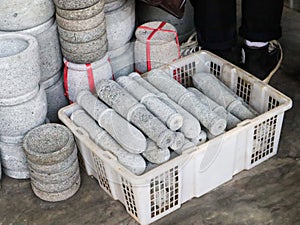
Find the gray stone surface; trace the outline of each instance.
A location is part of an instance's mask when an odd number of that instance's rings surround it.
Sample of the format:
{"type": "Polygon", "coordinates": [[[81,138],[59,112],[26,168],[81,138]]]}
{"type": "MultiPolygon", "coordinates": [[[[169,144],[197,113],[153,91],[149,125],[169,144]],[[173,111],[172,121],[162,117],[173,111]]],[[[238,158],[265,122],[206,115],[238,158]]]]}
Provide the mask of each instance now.
{"type": "MultiPolygon", "coordinates": [[[[149,60],[151,65],[151,69],[157,68],[164,65],[169,63],[179,58],[178,47],[176,41],[176,36],[174,32],[157,31],[153,36],[149,42],[150,46],[150,55],[149,60]]],[[[161,23],[162,22],[157,21],[153,22],[149,22],[141,25],[151,28],[150,30],[139,27],[136,29],[135,34],[136,39],[134,48],[135,68],[139,72],[143,73],[148,71],[147,62],[147,39],[153,31],[154,29],[158,28],[161,23]]],[[[171,30],[177,32],[173,25],[168,23],[161,29],[171,30]]]]}
{"type": "Polygon", "coordinates": [[[183,124],[180,130],[187,138],[194,138],[198,136],[201,130],[201,127],[199,122],[195,117],[180,106],[175,102],[172,100],[165,94],[161,92],[157,89],[154,86],[144,79],[137,73],[131,73],[129,76],[136,80],[139,84],[147,89],[151,92],[157,95],[160,99],[171,107],[172,107],[183,116],[183,124]]]}
{"type": "Polygon", "coordinates": [[[69,42],[76,43],[88,42],[100,38],[106,31],[106,27],[105,20],[103,20],[103,22],[94,28],[88,30],[80,31],[71,31],[61,28],[63,27],[58,26],[58,30],[60,38],[69,42]]]}
{"type": "Polygon", "coordinates": [[[1,10],[0,11],[0,30],[5,31],[16,31],[23,30],[34,27],[46,22],[54,15],[55,9],[54,5],[52,0],[34,0],[24,1],[21,3],[17,0],[1,0],[0,5],[1,10]]]}
{"type": "Polygon", "coordinates": [[[152,114],[141,104],[131,95],[123,88],[117,83],[111,80],[101,80],[96,86],[97,93],[100,99],[114,109],[125,118],[141,130],[146,135],[154,141],[155,141],[158,146],[162,148],[167,148],[173,143],[174,139],[174,132],[170,131],[159,119],[152,114]]]}
{"type": "Polygon", "coordinates": [[[96,27],[100,24],[102,23],[105,18],[104,11],[101,11],[101,12],[94,16],[90,18],[82,20],[69,20],[64,18],[60,16],[56,13],[56,20],[58,25],[64,29],[72,31],[82,31],[91,29],[96,27]]]}
{"type": "Polygon", "coordinates": [[[107,42],[107,37],[105,32],[102,36],[94,40],[86,42],[79,43],[75,43],[69,42],[63,39],[60,39],[61,47],[66,51],[71,53],[84,54],[97,51],[105,51],[107,42]]]}
{"type": "Polygon", "coordinates": [[[73,20],[81,20],[90,18],[96,15],[102,11],[103,9],[104,11],[104,1],[102,1],[100,0],[99,2],[89,7],[88,7],[81,9],[67,10],[56,7],[56,13],[60,16],[66,19],[73,20]]]}
{"type": "Polygon", "coordinates": [[[164,10],[154,6],[152,6],[141,1],[137,1],[136,4],[137,4],[136,9],[138,25],[140,25],[150,21],[165,21],[171,24],[175,27],[178,34],[178,38],[181,43],[186,41],[190,35],[194,32],[195,28],[194,27],[194,11],[190,1],[186,1],[184,13],[183,17],[181,19],[177,18],[164,10]]]}
{"type": "Polygon", "coordinates": [[[108,51],[108,53],[110,57],[110,61],[113,71],[115,81],[118,77],[122,76],[126,76],[134,71],[134,58],[133,49],[134,45],[131,41],[122,47],[112,51],[108,51]]]}
{"type": "Polygon", "coordinates": [[[107,44],[104,45],[101,51],[98,50],[93,52],[87,53],[71,53],[67,51],[62,48],[62,53],[63,55],[67,60],[76,64],[86,64],[95,62],[102,59],[107,53],[107,44]]]}
{"type": "Polygon", "coordinates": [[[32,163],[40,164],[45,165],[52,165],[60,162],[64,160],[69,157],[74,150],[75,146],[75,141],[73,135],[70,130],[66,127],[62,125],[54,123],[49,123],[39,126],[38,126],[28,132],[25,136],[23,140],[23,145],[26,156],[28,160],[32,163]]]}
{"type": "MultiPolygon", "coordinates": [[[[38,44],[37,40],[32,36],[23,34],[10,33],[6,34],[0,34],[0,66],[1,64],[0,83],[1,88],[0,91],[0,105],[9,104],[10,101],[14,103],[19,102],[15,98],[21,96],[36,89],[37,85],[40,80],[40,64],[38,44]]],[[[23,98],[20,102],[24,101],[23,98]]]]}
{"type": "Polygon", "coordinates": [[[22,104],[6,106],[0,106],[0,136],[20,136],[24,135],[30,130],[41,124],[45,121],[47,110],[47,105],[46,94],[43,88],[40,86],[39,92],[32,98],[22,104]]]}
{"type": "Polygon", "coordinates": [[[179,155],[183,153],[184,151],[189,150],[193,148],[195,148],[196,145],[197,144],[187,139],[185,139],[183,144],[181,148],[174,150],[175,153],[179,154],[179,155]]]}
{"type": "Polygon", "coordinates": [[[17,179],[25,179],[29,178],[29,173],[26,156],[24,152],[22,144],[23,138],[21,137],[22,138],[16,137],[14,143],[11,143],[0,141],[0,148],[1,162],[3,169],[4,174],[5,174],[10,177],[17,179]]]}
{"type": "Polygon", "coordinates": [[[69,102],[64,93],[65,93],[63,80],[62,71],[59,71],[58,73],[51,78],[41,84],[42,85],[44,85],[47,99],[47,117],[51,122],[56,123],[60,122],[59,118],[58,117],[58,111],[69,104],[69,102]],[[52,79],[56,83],[50,84],[50,83],[52,79]]]}
{"type": "Polygon", "coordinates": [[[126,0],[105,0],[105,11],[106,13],[112,11],[116,10],[122,6],[126,3],[126,0]]]}
{"type": "Polygon", "coordinates": [[[77,103],[92,117],[97,121],[99,125],[107,131],[121,146],[129,152],[137,154],[145,151],[146,147],[146,140],[143,134],[135,127],[113,110],[109,108],[102,102],[88,91],[81,91],[77,98],[77,103]]]}
{"type": "Polygon", "coordinates": [[[148,138],[147,141],[147,146],[146,151],[142,153],[143,157],[144,157],[150,162],[156,164],[161,164],[169,160],[170,158],[170,150],[167,148],[162,149],[157,146],[155,142],[148,138]]]}
{"type": "Polygon", "coordinates": [[[185,142],[184,144],[185,140],[185,136],[180,132],[176,132],[175,135],[174,141],[170,147],[170,149],[175,150],[173,151],[180,149],[184,146],[185,142]]]}
{"type": "Polygon", "coordinates": [[[54,0],[54,4],[58,7],[62,9],[67,9],[71,10],[82,9],[89,7],[99,2],[99,0],[88,0],[84,1],[78,0],[54,0]]]}
{"type": "Polygon", "coordinates": [[[250,119],[255,117],[255,113],[254,115],[247,107],[242,104],[241,99],[234,95],[234,93],[222,83],[217,78],[212,75],[208,73],[197,73],[192,77],[193,79],[193,85],[207,96],[222,106],[234,115],[241,120],[250,119]]]}
{"type": "MultiPolygon", "coordinates": [[[[78,110],[73,112],[71,117],[74,122],[77,126],[81,127],[87,131],[91,139],[104,150],[108,151],[115,155],[120,163],[130,171],[135,174],[138,175],[142,174],[145,170],[146,166],[145,160],[138,154],[130,153],[123,148],[104,130],[97,124],[95,120],[90,117],[87,113],[82,110],[78,110]]],[[[99,155],[103,155],[100,152],[99,155]]]]}
{"type": "Polygon", "coordinates": [[[118,77],[117,81],[120,85],[139,101],[146,106],[146,107],[150,112],[161,120],[170,130],[175,131],[181,128],[183,121],[183,119],[181,115],[175,110],[167,105],[159,99],[156,95],[152,93],[142,86],[136,81],[130,77],[126,76],[123,76],[119,78],[118,77]]]}
{"type": "MultiPolygon", "coordinates": [[[[89,90],[93,87],[90,87],[89,79],[88,74],[88,67],[89,65],[84,64],[80,64],[69,62],[67,62],[67,81],[64,85],[68,85],[68,98],[73,102],[75,102],[77,96],[80,91],[85,90],[89,90]]],[[[112,69],[108,59],[108,55],[106,54],[96,61],[91,63],[91,66],[93,77],[94,82],[95,86],[101,79],[111,79],[112,77],[112,69]]],[[[101,51],[98,51],[97,54],[101,51]]],[[[64,60],[65,62],[66,64],[66,60],[64,60]]]]}
{"type": "Polygon", "coordinates": [[[234,128],[240,122],[242,122],[239,119],[229,112],[222,106],[221,106],[202,93],[202,92],[195,88],[191,87],[187,89],[195,94],[202,103],[209,106],[214,112],[222,118],[226,119],[227,124],[226,129],[227,127],[227,130],[234,128]]]}
{"type": "Polygon", "coordinates": [[[108,42],[108,47],[109,51],[122,47],[125,44],[129,42],[133,35],[135,27],[135,1],[133,0],[127,0],[126,2],[121,8],[108,12],[105,13],[106,27],[108,42]]]}
{"type": "Polygon", "coordinates": [[[207,106],[201,103],[194,94],[190,92],[184,87],[179,83],[171,77],[163,73],[163,71],[157,69],[149,72],[147,75],[146,79],[161,91],[167,94],[171,99],[175,101],[185,109],[194,115],[212,134],[217,135],[221,133],[225,130],[226,126],[226,120],[221,118],[215,113],[207,106]]]}

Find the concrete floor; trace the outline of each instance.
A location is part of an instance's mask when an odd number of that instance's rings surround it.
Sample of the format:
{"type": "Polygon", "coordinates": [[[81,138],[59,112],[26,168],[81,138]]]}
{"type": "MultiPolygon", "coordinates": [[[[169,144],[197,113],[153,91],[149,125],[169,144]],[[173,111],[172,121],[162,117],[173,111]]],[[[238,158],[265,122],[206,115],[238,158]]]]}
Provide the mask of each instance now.
{"type": "MultiPolygon", "coordinates": [[[[280,69],[271,81],[271,85],[292,98],[294,107],[286,113],[285,117],[277,156],[270,159],[249,171],[244,171],[235,176],[232,180],[203,196],[199,198],[195,198],[183,204],[181,208],[154,223],[158,225],[185,224],[206,225],[210,224],[251,225],[255,224],[290,225],[300,224],[300,142],[299,138],[300,130],[300,67],[299,63],[300,51],[300,13],[285,8],[283,16],[283,36],[281,40],[284,50],[284,61],[280,69]]],[[[94,224],[117,225],[131,225],[136,224],[126,211],[121,203],[113,200],[101,189],[96,181],[82,172],[82,182],[80,190],[69,200],[57,203],[51,203],[45,202],[36,197],[31,190],[29,180],[15,180],[4,176],[2,180],[2,187],[0,191],[0,225],[13,224],[94,224]]]]}

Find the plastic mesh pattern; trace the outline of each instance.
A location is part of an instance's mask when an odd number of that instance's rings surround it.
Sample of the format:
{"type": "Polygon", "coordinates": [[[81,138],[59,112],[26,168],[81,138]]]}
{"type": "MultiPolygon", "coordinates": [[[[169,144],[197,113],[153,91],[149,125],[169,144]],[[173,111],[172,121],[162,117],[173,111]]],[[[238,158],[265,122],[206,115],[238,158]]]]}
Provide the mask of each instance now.
{"type": "Polygon", "coordinates": [[[122,177],[122,188],[125,198],[126,204],[126,208],[128,212],[129,212],[136,217],[138,217],[134,194],[131,183],[127,181],[127,180],[122,177]]]}
{"type": "Polygon", "coordinates": [[[279,101],[278,101],[274,98],[270,96],[269,95],[268,110],[269,110],[273,109],[279,106],[280,105],[279,101]]]}
{"type": "Polygon", "coordinates": [[[96,155],[93,153],[92,152],[95,168],[96,166],[96,170],[98,177],[98,181],[101,187],[107,191],[107,192],[111,194],[111,189],[107,178],[103,161],[96,155]]]}
{"type": "Polygon", "coordinates": [[[266,157],[274,152],[274,145],[276,129],[277,119],[277,115],[273,117],[272,117],[261,123],[255,126],[254,130],[253,141],[253,148],[251,158],[251,164],[264,160],[266,157]]]}
{"type": "Polygon", "coordinates": [[[236,94],[240,97],[248,104],[249,104],[250,100],[250,96],[252,88],[252,85],[250,83],[239,77],[238,78],[237,83],[237,87],[236,94]]]}
{"type": "Polygon", "coordinates": [[[214,75],[218,78],[220,77],[221,71],[221,66],[218,64],[211,61],[210,64],[210,73],[214,75]]]}
{"type": "Polygon", "coordinates": [[[173,78],[183,85],[183,86],[188,87],[192,86],[192,74],[193,76],[196,72],[196,65],[195,61],[193,61],[181,67],[175,68],[177,69],[173,69],[173,78]]]}
{"type": "Polygon", "coordinates": [[[151,180],[150,184],[151,218],[152,218],[159,215],[164,212],[178,205],[179,203],[179,177],[178,166],[177,166],[173,168],[152,179],[151,180]]]}

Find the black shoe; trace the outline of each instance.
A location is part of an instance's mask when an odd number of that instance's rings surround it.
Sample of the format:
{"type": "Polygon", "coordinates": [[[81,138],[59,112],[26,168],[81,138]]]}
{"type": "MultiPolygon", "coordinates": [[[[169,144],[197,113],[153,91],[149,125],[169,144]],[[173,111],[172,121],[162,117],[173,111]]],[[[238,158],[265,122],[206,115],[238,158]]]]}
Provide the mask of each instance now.
{"type": "Polygon", "coordinates": [[[267,83],[268,83],[270,79],[279,68],[282,61],[283,54],[282,49],[278,41],[271,41],[266,46],[258,48],[259,47],[249,47],[244,44],[242,48],[242,63],[241,67],[248,72],[253,75],[267,83]]]}

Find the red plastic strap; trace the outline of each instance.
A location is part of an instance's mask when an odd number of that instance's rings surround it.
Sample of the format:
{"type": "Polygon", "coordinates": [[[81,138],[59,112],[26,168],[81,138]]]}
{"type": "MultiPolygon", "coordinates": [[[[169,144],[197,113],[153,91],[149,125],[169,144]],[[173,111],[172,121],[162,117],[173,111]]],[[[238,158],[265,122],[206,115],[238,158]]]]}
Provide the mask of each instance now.
{"type": "Polygon", "coordinates": [[[181,56],[180,51],[180,46],[177,32],[173,30],[162,29],[166,24],[166,22],[161,22],[159,26],[157,28],[153,28],[145,26],[139,26],[139,28],[147,30],[152,30],[151,34],[150,34],[146,40],[146,53],[147,69],[149,72],[152,68],[150,58],[150,41],[153,37],[156,32],[160,31],[174,33],[176,38],[176,42],[178,50],[178,58],[182,57],[181,56]]]}
{"type": "Polygon", "coordinates": [[[68,98],[69,98],[68,87],[68,61],[66,61],[64,65],[64,87],[65,91],[64,95],[68,98]]]}
{"type": "Polygon", "coordinates": [[[91,64],[86,64],[87,71],[88,77],[89,86],[91,93],[95,94],[96,93],[95,86],[94,77],[92,68],[91,64]]]}

